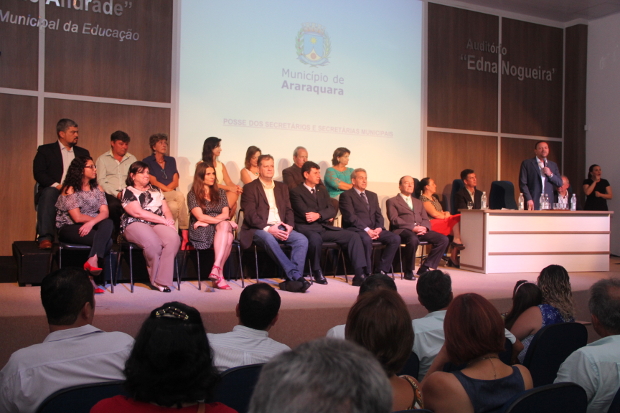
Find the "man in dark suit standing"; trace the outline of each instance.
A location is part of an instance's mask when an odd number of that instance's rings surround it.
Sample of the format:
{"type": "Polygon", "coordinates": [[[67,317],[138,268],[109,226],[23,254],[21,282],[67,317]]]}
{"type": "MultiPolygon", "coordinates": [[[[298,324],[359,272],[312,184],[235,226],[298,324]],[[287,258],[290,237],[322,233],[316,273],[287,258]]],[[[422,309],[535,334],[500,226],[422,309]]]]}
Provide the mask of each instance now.
{"type": "Polygon", "coordinates": [[[421,201],[412,196],[414,189],[414,179],[409,176],[405,176],[400,179],[399,184],[400,193],[394,197],[387,200],[387,212],[391,231],[400,236],[400,241],[406,245],[403,251],[403,264],[406,280],[414,280],[415,254],[421,240],[432,244],[432,249],[425,261],[418,270],[418,274],[437,269],[441,259],[449,243],[448,237],[431,230],[431,226],[426,212],[421,201]]]}
{"type": "Polygon", "coordinates": [[[519,186],[527,205],[528,210],[536,210],[540,209],[539,200],[541,194],[547,194],[550,202],[554,199],[554,190],[563,184],[557,164],[547,160],[549,149],[548,143],[544,141],[540,141],[535,144],[535,157],[523,161],[520,168],[519,182],[519,186]]]}
{"type": "Polygon", "coordinates": [[[373,271],[371,258],[373,241],[378,241],[385,245],[381,259],[375,271],[385,274],[389,271],[394,257],[400,245],[400,237],[393,233],[385,230],[384,225],[384,219],[380,209],[377,195],[370,191],[366,191],[367,183],[367,175],[365,169],[359,168],[352,173],[352,181],[353,187],[340,195],[340,208],[343,219],[343,227],[358,233],[364,246],[366,257],[367,268],[373,271]]]}
{"type": "Polygon", "coordinates": [[[468,209],[468,203],[473,201],[473,209],[481,209],[481,203],[482,191],[476,189],[477,181],[475,172],[471,169],[466,169],[461,172],[461,178],[465,186],[458,191],[455,195],[455,202],[456,210],[463,209],[468,209]]]}
{"type": "Polygon", "coordinates": [[[308,256],[311,262],[312,270],[315,281],[320,284],[327,284],[320,267],[320,258],[323,241],[338,243],[342,247],[347,249],[348,255],[354,267],[355,275],[353,282],[353,286],[359,286],[363,280],[366,264],[364,249],[359,235],[355,232],[343,230],[331,224],[336,215],[336,211],[325,188],[319,186],[320,176],[320,168],[318,164],[310,161],[304,163],[301,169],[305,182],[290,191],[290,197],[295,219],[295,228],[308,239],[308,256]]]}
{"type": "Polygon", "coordinates": [[[89,151],[77,146],[78,138],[78,124],[69,119],[60,119],[57,124],[56,129],[58,138],[57,142],[39,146],[33,162],[33,175],[39,186],[35,199],[37,207],[37,224],[38,244],[41,249],[51,249],[55,233],[55,223],[56,211],[55,204],[60,193],[59,191],[69,166],[74,158],[80,156],[90,156],[89,151]]]}
{"type": "Polygon", "coordinates": [[[309,241],[301,234],[293,230],[294,218],[290,202],[288,189],[285,184],[273,180],[275,170],[273,157],[269,155],[261,155],[258,160],[259,178],[245,185],[241,201],[241,207],[244,211],[244,218],[240,234],[240,242],[243,249],[249,248],[253,242],[263,248],[269,255],[284,271],[287,281],[280,284],[280,289],[292,292],[305,292],[311,284],[302,277],[305,261],[309,241]],[[280,246],[280,242],[291,248],[290,260],[280,246]]]}

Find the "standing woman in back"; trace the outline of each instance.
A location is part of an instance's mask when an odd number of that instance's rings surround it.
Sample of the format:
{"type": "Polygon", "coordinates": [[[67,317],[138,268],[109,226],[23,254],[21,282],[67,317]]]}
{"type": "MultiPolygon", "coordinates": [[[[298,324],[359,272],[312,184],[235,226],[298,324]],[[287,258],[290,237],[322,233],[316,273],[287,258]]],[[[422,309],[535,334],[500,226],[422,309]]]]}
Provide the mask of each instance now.
{"type": "Polygon", "coordinates": [[[584,207],[584,210],[600,211],[608,211],[607,200],[612,200],[612,189],[609,183],[606,179],[601,179],[602,171],[600,165],[592,164],[589,169],[589,178],[583,181],[583,190],[587,197],[584,207]]]}
{"type": "Polygon", "coordinates": [[[209,137],[203,143],[202,161],[208,163],[214,167],[216,174],[218,187],[225,191],[229,208],[229,216],[231,220],[235,213],[239,196],[243,191],[241,187],[233,183],[224,164],[217,159],[222,152],[221,143],[220,145],[221,139],[214,137],[209,137]]]}

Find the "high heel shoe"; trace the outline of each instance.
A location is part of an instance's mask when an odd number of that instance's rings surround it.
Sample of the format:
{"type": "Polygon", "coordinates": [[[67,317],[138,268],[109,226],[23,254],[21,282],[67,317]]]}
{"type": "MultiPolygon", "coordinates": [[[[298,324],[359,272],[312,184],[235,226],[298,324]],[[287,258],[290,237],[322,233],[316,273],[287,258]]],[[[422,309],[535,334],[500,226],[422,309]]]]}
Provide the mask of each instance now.
{"type": "MultiPolygon", "coordinates": [[[[215,287],[215,288],[223,290],[232,290],[232,289],[221,275],[217,275],[212,272],[209,276],[209,279],[214,281],[215,287]]],[[[222,270],[219,266],[214,265],[211,271],[216,270],[219,272],[223,271],[222,270]]]]}
{"type": "Polygon", "coordinates": [[[91,266],[88,261],[84,263],[83,268],[83,269],[91,274],[91,275],[96,276],[100,275],[103,270],[102,268],[99,268],[91,266]]]}
{"type": "Polygon", "coordinates": [[[457,249],[458,250],[464,250],[465,248],[465,246],[461,243],[457,243],[453,242],[452,241],[451,246],[457,249]]]}
{"type": "Polygon", "coordinates": [[[98,287],[94,289],[94,293],[97,294],[101,294],[105,293],[105,290],[99,287],[98,287]]]}

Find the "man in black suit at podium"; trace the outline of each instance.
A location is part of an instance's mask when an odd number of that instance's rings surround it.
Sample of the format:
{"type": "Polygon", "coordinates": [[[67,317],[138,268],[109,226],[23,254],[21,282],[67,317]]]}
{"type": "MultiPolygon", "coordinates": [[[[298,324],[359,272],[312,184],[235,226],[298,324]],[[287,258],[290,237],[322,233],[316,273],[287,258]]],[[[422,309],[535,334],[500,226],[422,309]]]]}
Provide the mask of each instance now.
{"type": "Polygon", "coordinates": [[[400,245],[400,237],[384,228],[384,219],[379,205],[377,193],[366,191],[367,183],[367,175],[365,169],[359,168],[352,173],[352,181],[353,187],[340,195],[340,208],[343,219],[343,227],[359,234],[364,247],[368,269],[387,274],[390,270],[393,259],[400,245]],[[378,241],[385,245],[381,258],[375,269],[371,268],[372,264],[371,258],[373,241],[378,241]]]}
{"type": "Polygon", "coordinates": [[[56,211],[55,204],[60,193],[60,189],[70,164],[75,157],[84,156],[90,156],[89,151],[77,146],[78,138],[78,124],[70,119],[62,119],[57,122],[56,130],[58,138],[56,142],[39,146],[33,162],[33,175],[39,185],[37,194],[35,196],[35,205],[37,205],[37,224],[38,244],[41,249],[50,249],[56,232],[55,223],[56,211]]]}
{"type": "Polygon", "coordinates": [[[323,242],[336,242],[343,248],[347,249],[348,255],[354,267],[355,275],[353,282],[353,286],[359,286],[364,278],[366,263],[362,241],[357,233],[343,230],[332,225],[333,220],[336,215],[336,211],[324,186],[320,185],[320,166],[312,161],[307,161],[300,168],[305,181],[290,191],[290,197],[295,219],[295,229],[308,238],[308,249],[307,256],[310,260],[315,281],[320,284],[328,284],[322,273],[320,265],[320,259],[323,242]]]}

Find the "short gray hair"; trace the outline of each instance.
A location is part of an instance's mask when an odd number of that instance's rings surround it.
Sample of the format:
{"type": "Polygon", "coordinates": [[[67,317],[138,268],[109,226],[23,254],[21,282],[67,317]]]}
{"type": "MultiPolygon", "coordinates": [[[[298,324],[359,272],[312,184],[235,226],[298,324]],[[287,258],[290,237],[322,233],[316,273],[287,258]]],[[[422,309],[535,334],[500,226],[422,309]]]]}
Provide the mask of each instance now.
{"type": "Polygon", "coordinates": [[[363,168],[356,168],[351,174],[351,178],[352,180],[356,178],[356,173],[361,172],[367,173],[365,169],[363,168]]]}
{"type": "Polygon", "coordinates": [[[596,316],[603,327],[613,334],[620,334],[620,279],[608,278],[610,279],[601,279],[591,286],[590,291],[589,309],[590,313],[596,316]]]}
{"type": "Polygon", "coordinates": [[[299,146],[294,149],[293,156],[296,157],[298,156],[298,152],[301,150],[306,150],[307,152],[307,149],[306,148],[302,146],[299,146]]]}
{"type": "Polygon", "coordinates": [[[251,399],[249,413],[320,413],[331,412],[354,413],[391,413],[392,403],[392,389],[386,374],[374,356],[360,346],[347,340],[328,338],[322,338],[301,345],[294,350],[280,354],[267,363],[263,368],[251,399]]]}

